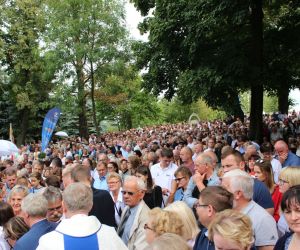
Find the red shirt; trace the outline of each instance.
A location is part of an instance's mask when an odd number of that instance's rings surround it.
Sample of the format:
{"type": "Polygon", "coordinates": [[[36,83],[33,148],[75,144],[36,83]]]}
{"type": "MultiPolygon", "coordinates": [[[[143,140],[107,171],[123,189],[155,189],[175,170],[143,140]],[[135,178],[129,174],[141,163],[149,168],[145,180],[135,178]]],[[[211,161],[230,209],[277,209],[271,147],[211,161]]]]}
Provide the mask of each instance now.
{"type": "Polygon", "coordinates": [[[274,205],[274,213],[273,217],[277,223],[280,217],[279,211],[280,205],[282,198],[282,193],[280,193],[279,188],[279,187],[280,186],[276,185],[272,194],[272,198],[274,205]]]}

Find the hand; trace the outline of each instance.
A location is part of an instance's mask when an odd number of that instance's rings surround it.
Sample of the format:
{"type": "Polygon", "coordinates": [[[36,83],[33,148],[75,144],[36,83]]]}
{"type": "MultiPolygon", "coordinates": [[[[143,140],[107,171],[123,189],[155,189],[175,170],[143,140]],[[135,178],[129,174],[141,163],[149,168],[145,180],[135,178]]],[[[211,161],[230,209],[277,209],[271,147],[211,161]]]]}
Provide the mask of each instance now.
{"type": "Polygon", "coordinates": [[[166,188],[162,188],[162,194],[165,195],[169,193],[169,190],[166,188]]]}
{"type": "Polygon", "coordinates": [[[288,153],[281,153],[278,157],[278,159],[281,163],[282,165],[284,163],[288,156],[288,153]]]}
{"type": "Polygon", "coordinates": [[[202,174],[201,174],[197,172],[193,175],[192,179],[193,177],[193,180],[195,183],[197,185],[201,183],[203,184],[203,180],[204,181],[206,176],[206,172],[202,174]]]}

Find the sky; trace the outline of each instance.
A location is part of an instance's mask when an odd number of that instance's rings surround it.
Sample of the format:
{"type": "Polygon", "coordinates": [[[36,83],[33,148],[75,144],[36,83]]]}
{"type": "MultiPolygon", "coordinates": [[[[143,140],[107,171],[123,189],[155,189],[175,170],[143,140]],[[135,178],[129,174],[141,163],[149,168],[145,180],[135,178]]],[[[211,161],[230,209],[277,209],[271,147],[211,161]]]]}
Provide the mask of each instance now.
{"type": "MultiPolygon", "coordinates": [[[[145,35],[141,36],[139,31],[137,28],[139,22],[143,20],[143,19],[139,13],[135,8],[133,4],[129,3],[129,1],[127,0],[127,2],[125,6],[126,10],[127,13],[126,18],[127,27],[130,32],[130,33],[133,38],[145,41],[147,40],[147,35],[145,35]]],[[[300,111],[300,91],[299,89],[295,89],[290,92],[290,98],[294,100],[295,104],[295,106],[291,109],[295,109],[296,111],[300,111]]]]}

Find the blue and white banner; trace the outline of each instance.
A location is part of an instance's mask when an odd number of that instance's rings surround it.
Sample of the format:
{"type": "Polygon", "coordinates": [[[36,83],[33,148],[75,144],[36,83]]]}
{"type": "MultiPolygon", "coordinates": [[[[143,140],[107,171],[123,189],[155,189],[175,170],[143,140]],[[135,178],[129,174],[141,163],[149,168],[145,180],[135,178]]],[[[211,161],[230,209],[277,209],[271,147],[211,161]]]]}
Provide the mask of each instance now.
{"type": "Polygon", "coordinates": [[[45,117],[43,124],[42,133],[42,152],[44,152],[51,138],[53,132],[55,128],[61,112],[59,108],[54,108],[50,110],[49,110],[45,117]]]}

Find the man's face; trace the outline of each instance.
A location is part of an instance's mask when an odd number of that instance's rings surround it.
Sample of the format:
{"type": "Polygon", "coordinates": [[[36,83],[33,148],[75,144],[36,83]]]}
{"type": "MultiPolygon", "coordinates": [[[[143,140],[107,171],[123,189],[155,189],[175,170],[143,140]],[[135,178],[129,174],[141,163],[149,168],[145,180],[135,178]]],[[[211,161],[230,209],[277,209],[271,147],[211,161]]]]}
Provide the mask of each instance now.
{"type": "Polygon", "coordinates": [[[183,162],[187,162],[189,160],[190,156],[185,148],[181,149],[180,153],[180,157],[182,161],[183,162]]]}
{"type": "Polygon", "coordinates": [[[214,140],[210,139],[208,141],[208,148],[214,148],[215,144],[214,140]]]}
{"type": "Polygon", "coordinates": [[[52,222],[56,222],[59,221],[62,216],[63,212],[62,205],[62,201],[60,200],[56,200],[53,202],[48,202],[48,207],[47,214],[46,216],[48,221],[52,222]]]}
{"type": "Polygon", "coordinates": [[[17,178],[16,175],[10,175],[12,176],[7,176],[7,184],[10,189],[11,189],[15,186],[17,178]]]}
{"type": "Polygon", "coordinates": [[[97,165],[97,168],[96,168],[100,177],[104,177],[107,173],[107,168],[103,163],[102,165],[101,163],[97,165]]]}
{"type": "Polygon", "coordinates": [[[197,212],[199,222],[204,226],[207,227],[209,223],[208,208],[208,204],[204,204],[201,198],[201,195],[198,202],[198,204],[196,206],[196,214],[197,212]]]}
{"type": "Polygon", "coordinates": [[[88,159],[84,159],[82,163],[83,166],[89,168],[90,168],[89,160],[88,159]]]}
{"type": "Polygon", "coordinates": [[[194,152],[197,154],[201,153],[203,150],[203,146],[200,144],[196,144],[194,147],[194,152]]]}
{"type": "Polygon", "coordinates": [[[198,156],[195,161],[195,171],[200,174],[202,175],[203,174],[207,171],[207,164],[202,162],[204,161],[203,160],[201,156],[198,156]]]}
{"type": "Polygon", "coordinates": [[[228,155],[227,157],[221,160],[222,165],[223,169],[223,173],[229,172],[230,171],[234,169],[240,169],[240,167],[235,158],[233,155],[228,155]]]}
{"type": "Polygon", "coordinates": [[[35,173],[33,172],[37,172],[41,174],[42,174],[43,169],[40,165],[36,164],[33,166],[32,172],[35,173]]]}
{"type": "Polygon", "coordinates": [[[160,161],[160,165],[163,167],[168,167],[172,160],[172,158],[165,157],[161,157],[160,161]]]}
{"type": "Polygon", "coordinates": [[[138,189],[137,183],[134,181],[125,181],[122,192],[123,194],[124,203],[130,207],[134,207],[139,204],[141,200],[142,200],[144,195],[144,191],[138,189]]]}

